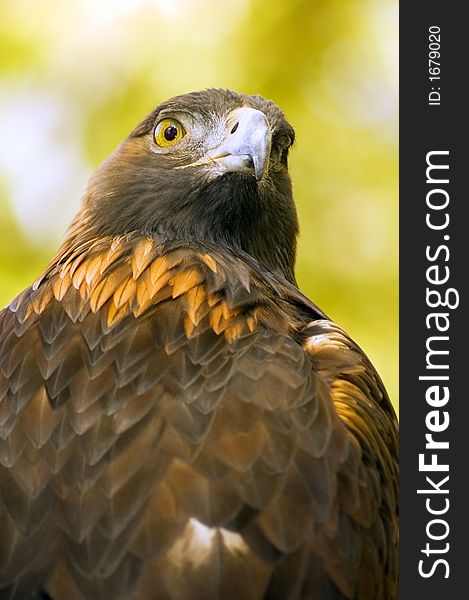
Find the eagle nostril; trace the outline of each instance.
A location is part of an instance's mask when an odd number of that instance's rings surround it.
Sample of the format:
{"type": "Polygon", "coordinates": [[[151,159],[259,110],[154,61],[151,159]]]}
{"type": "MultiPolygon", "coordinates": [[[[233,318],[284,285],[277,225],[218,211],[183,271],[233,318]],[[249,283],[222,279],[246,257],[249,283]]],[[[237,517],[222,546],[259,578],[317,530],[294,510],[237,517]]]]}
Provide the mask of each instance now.
{"type": "Polygon", "coordinates": [[[233,134],[235,133],[238,128],[239,124],[239,122],[238,122],[232,127],[234,128],[232,128],[230,133],[233,134]]]}

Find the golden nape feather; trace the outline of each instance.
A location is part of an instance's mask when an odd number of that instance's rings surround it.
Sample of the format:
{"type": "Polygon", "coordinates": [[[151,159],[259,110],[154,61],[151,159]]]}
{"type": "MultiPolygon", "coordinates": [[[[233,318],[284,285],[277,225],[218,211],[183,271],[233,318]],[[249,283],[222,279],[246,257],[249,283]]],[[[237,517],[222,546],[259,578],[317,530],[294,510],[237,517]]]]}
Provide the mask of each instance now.
{"type": "MultiPolygon", "coordinates": [[[[192,235],[156,226],[112,231],[120,216],[106,224],[100,221],[104,209],[93,207],[100,171],[65,242],[42,276],[0,314],[0,597],[12,599],[94,600],[125,599],[145,600],[226,599],[393,600],[397,598],[397,422],[381,380],[359,346],[296,289],[289,254],[272,245],[272,264],[264,256],[266,240],[253,230],[248,239],[257,241],[251,248],[238,230],[235,241],[207,237],[190,221],[192,235]]],[[[277,107],[258,105],[264,100],[211,89],[200,94],[226,94],[228,110],[237,115],[243,136],[243,118],[261,118],[250,112],[240,118],[239,102],[253,112],[264,112],[270,128],[268,166],[247,174],[245,158],[240,173],[218,174],[208,185],[234,182],[240,194],[260,194],[273,188],[274,176],[287,177],[275,136],[282,122],[277,107]]],[[[151,130],[143,123],[128,143],[136,145],[151,130]]],[[[206,201],[203,195],[191,198],[193,203],[206,201]]],[[[189,95],[189,101],[202,102],[198,95],[189,95]]]]}

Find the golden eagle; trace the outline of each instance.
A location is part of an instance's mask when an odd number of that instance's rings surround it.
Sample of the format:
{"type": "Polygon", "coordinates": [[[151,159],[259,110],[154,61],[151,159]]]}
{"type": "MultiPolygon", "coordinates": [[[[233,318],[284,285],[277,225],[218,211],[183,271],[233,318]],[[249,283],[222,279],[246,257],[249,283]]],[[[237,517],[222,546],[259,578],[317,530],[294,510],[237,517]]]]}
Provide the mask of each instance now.
{"type": "Polygon", "coordinates": [[[397,421],[383,384],[366,356],[347,334],[297,289],[294,268],[298,223],[286,161],[295,132],[274,102],[217,88],[176,97],[155,108],[94,174],[65,240],[45,272],[0,313],[0,598],[51,598],[55,600],[213,600],[304,599],[391,600],[397,597],[397,421]]]}

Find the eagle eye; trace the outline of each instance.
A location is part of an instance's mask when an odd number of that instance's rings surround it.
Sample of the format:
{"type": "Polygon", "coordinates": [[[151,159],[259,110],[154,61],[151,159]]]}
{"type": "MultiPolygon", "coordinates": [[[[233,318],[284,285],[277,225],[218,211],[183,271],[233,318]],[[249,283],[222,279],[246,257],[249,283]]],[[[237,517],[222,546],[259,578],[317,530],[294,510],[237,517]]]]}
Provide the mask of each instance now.
{"type": "Polygon", "coordinates": [[[161,147],[169,147],[182,139],[186,133],[181,123],[175,119],[169,118],[165,118],[156,125],[154,132],[154,139],[157,145],[161,147]]]}

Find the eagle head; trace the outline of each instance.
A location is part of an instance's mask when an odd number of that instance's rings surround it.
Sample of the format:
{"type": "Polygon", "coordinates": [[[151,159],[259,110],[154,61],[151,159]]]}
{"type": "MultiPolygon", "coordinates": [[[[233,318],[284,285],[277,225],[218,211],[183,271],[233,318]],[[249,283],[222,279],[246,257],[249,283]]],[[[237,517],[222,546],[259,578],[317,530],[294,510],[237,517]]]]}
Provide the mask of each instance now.
{"type": "Polygon", "coordinates": [[[294,140],[294,131],[277,105],[259,96],[244,95],[221,89],[210,89],[175,97],[159,105],[135,128],[110,158],[106,160],[92,177],[83,201],[83,208],[71,230],[76,233],[78,220],[80,235],[120,235],[136,231],[165,240],[189,240],[227,246],[232,251],[249,254],[263,266],[293,282],[298,224],[287,163],[288,151],[294,140]]]}

